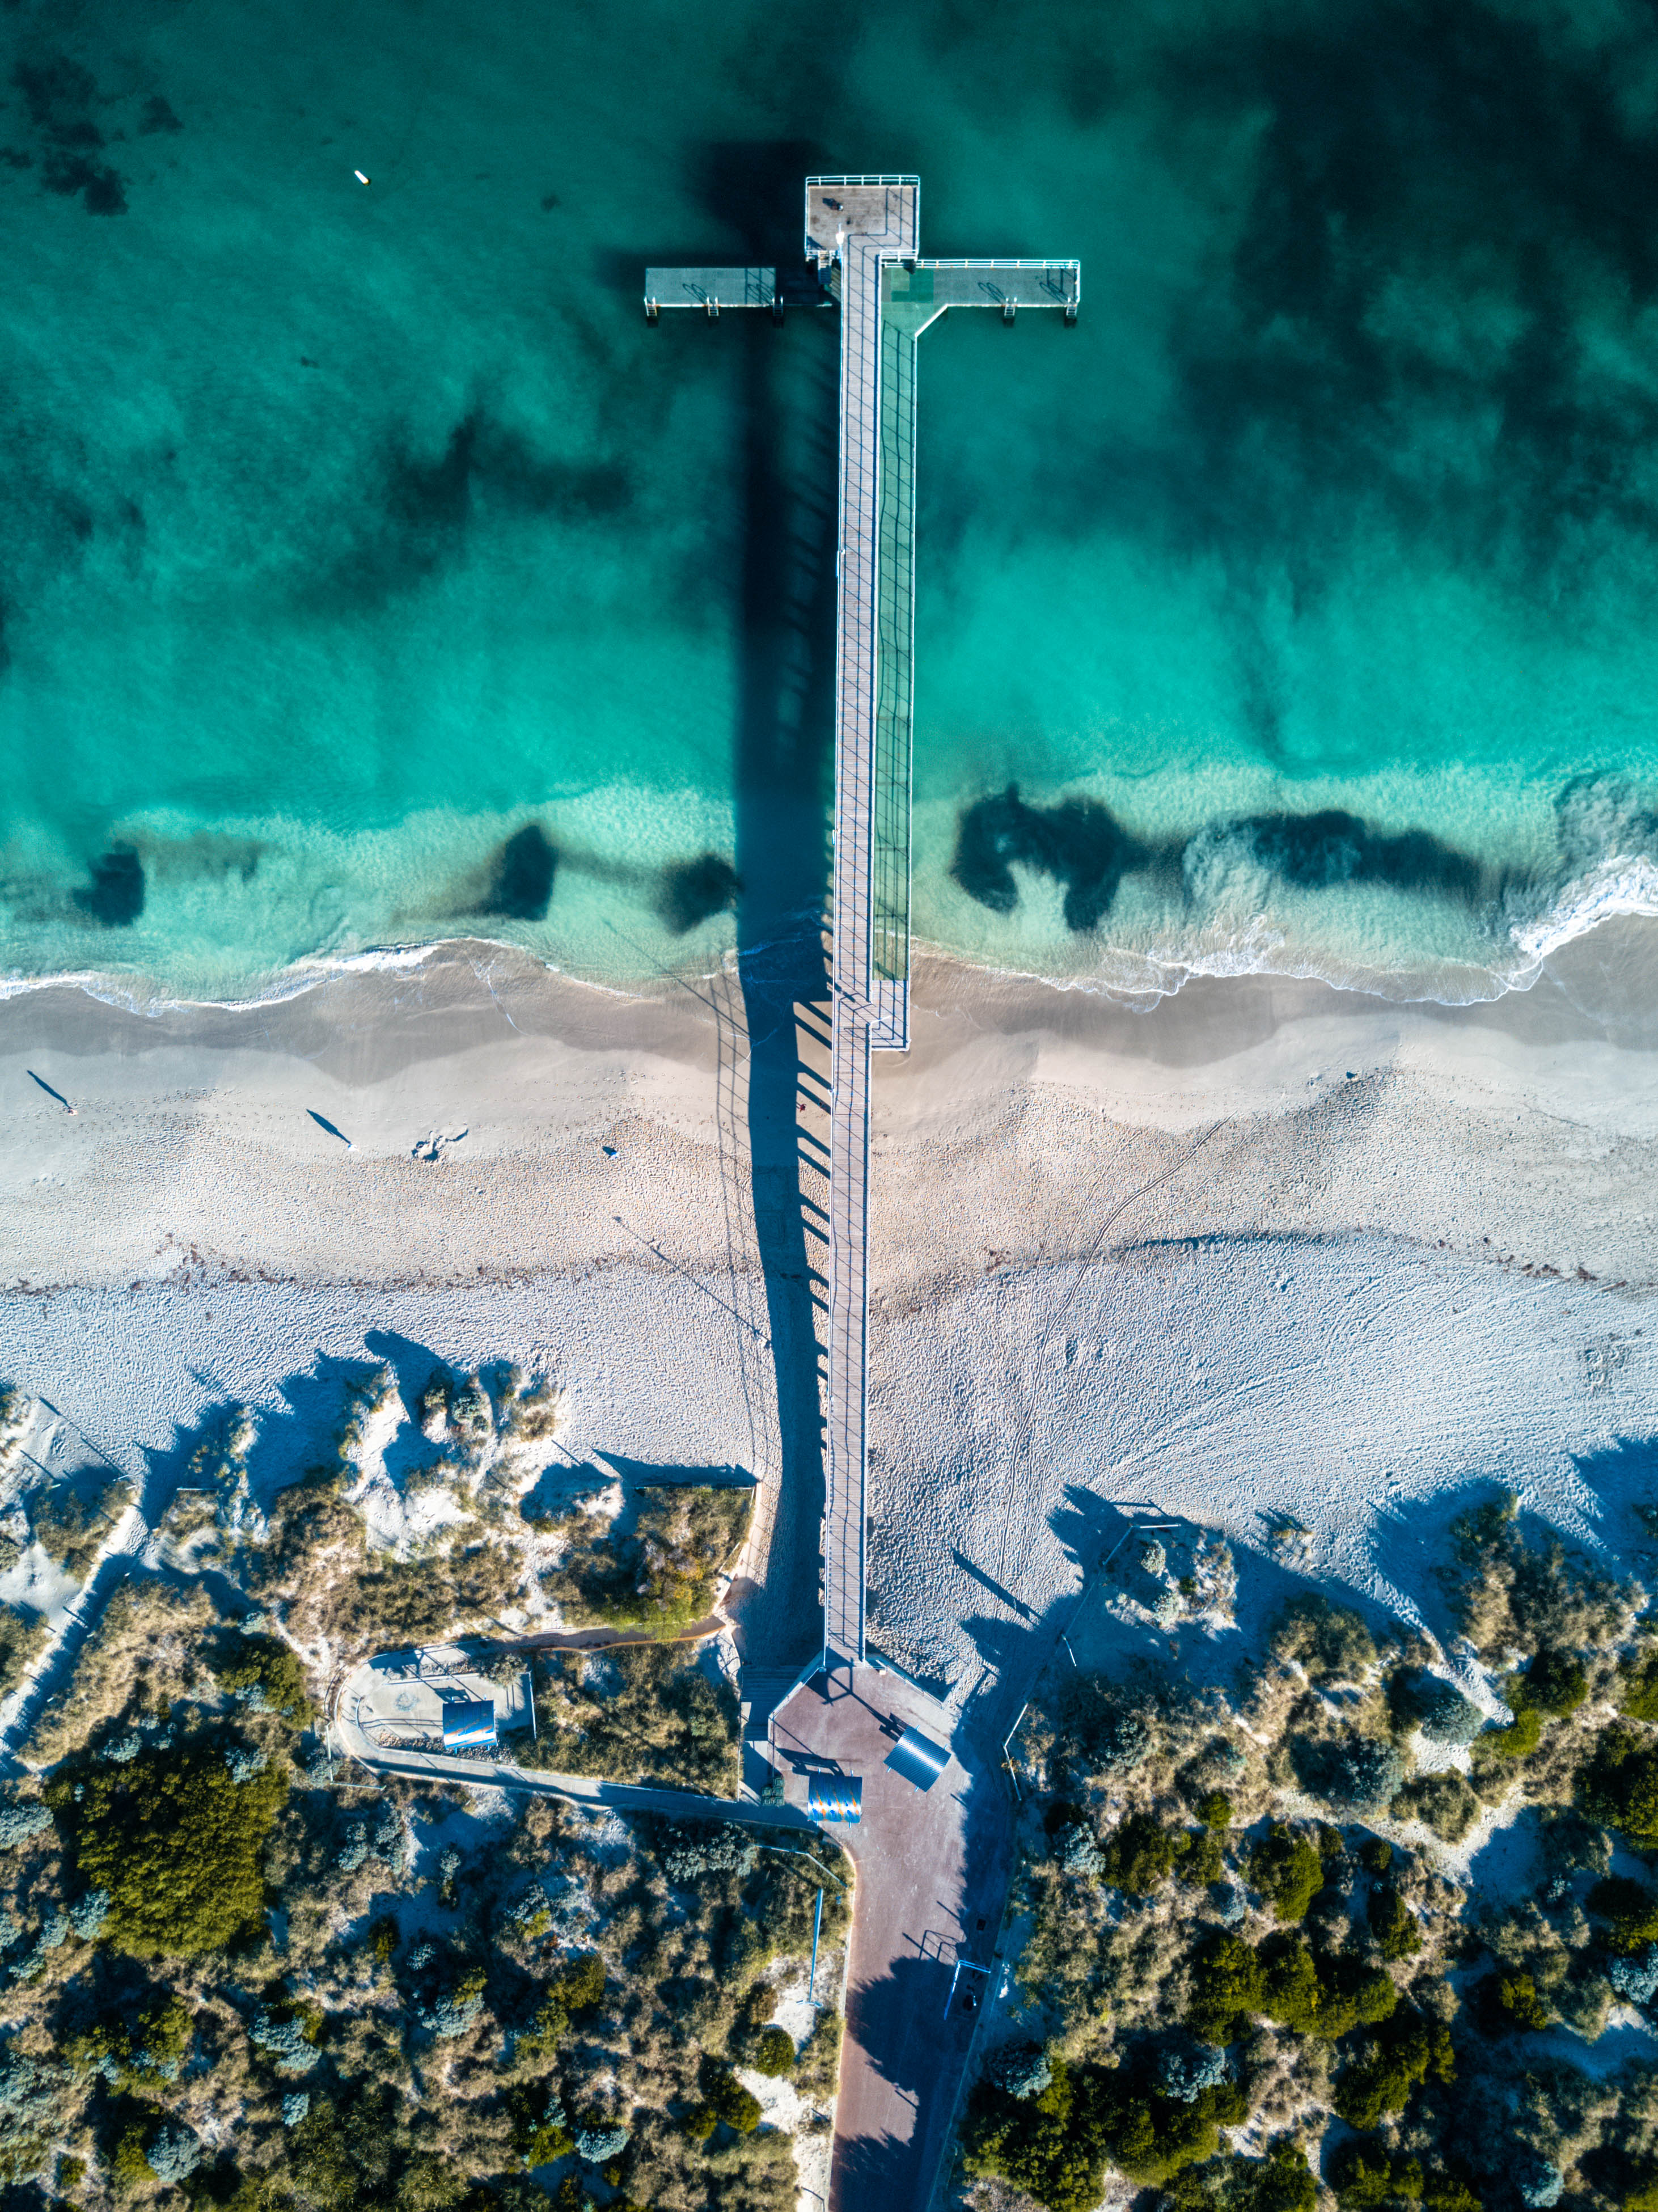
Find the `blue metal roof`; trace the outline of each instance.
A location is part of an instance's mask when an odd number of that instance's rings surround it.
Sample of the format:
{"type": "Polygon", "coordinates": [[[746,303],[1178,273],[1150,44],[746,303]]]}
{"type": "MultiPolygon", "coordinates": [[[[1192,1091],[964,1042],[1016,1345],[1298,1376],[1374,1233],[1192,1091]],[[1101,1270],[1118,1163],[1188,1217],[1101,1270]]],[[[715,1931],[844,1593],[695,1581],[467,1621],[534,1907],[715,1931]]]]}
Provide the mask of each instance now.
{"type": "Polygon", "coordinates": [[[497,1740],[495,1708],[492,1700],[467,1700],[445,1705],[442,1717],[442,1739],[445,1748],[495,1745],[497,1740]]]}
{"type": "Polygon", "coordinates": [[[923,1791],[929,1790],[946,1766],[950,1755],[948,1748],[934,1742],[913,1726],[906,1729],[884,1763],[923,1791]]]}
{"type": "Polygon", "coordinates": [[[861,1778],[855,1776],[812,1773],[808,1779],[808,1811],[819,1819],[856,1824],[861,1820],[861,1778]]]}

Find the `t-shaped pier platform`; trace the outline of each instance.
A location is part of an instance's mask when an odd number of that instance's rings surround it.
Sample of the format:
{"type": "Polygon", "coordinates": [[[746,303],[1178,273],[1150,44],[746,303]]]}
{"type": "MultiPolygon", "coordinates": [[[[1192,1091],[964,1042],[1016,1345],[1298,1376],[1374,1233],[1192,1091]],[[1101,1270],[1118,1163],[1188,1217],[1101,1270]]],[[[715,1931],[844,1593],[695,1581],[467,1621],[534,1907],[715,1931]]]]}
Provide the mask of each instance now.
{"type": "Polygon", "coordinates": [[[653,322],[664,308],[768,308],[780,319],[786,300],[841,307],[840,465],[833,917],[828,1463],[823,1568],[825,1667],[858,1663],[865,1659],[868,1155],[871,1052],[908,1049],[909,1014],[916,347],[920,335],[950,307],[994,309],[1010,324],[1022,309],[1060,310],[1073,324],[1080,304],[1080,264],[1074,260],[924,260],[918,257],[920,183],[914,176],[849,175],[805,179],[805,277],[768,268],[647,270],[645,308],[653,322]]]}

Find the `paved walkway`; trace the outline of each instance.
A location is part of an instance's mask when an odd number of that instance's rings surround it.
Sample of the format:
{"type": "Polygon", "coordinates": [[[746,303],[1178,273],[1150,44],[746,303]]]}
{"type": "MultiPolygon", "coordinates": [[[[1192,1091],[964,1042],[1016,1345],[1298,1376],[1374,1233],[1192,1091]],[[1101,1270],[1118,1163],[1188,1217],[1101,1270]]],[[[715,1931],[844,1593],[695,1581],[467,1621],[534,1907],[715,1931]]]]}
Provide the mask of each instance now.
{"type": "Polygon", "coordinates": [[[921,2212],[944,2152],[986,1977],[967,1968],[990,1964],[1011,1869],[1011,1808],[1001,1781],[938,1705],[901,1679],[868,1667],[810,1680],[778,1711],[771,1733],[791,1800],[804,1803],[810,1771],[835,1766],[862,1778],[864,1808],[859,1824],[831,1831],[853,1856],[860,1875],[849,1951],[846,2022],[829,2212],[921,2212]],[[950,1764],[925,1792],[884,1763],[904,1726],[951,1747],[950,1764]],[[952,2002],[950,1984],[959,1961],[966,1961],[952,2002]]]}
{"type": "Polygon", "coordinates": [[[727,1800],[692,1792],[616,1784],[590,1777],[522,1769],[508,1757],[480,1759],[401,1748],[383,1749],[368,1732],[382,1717],[377,1710],[390,1684],[384,1670],[369,1662],[355,1669],[340,1683],[334,1701],[333,1726],[343,1753],[371,1771],[414,1779],[440,1780],[550,1796],[592,1809],[654,1813],[684,1818],[714,1818],[753,1826],[809,1831],[813,1826],[799,1807],[727,1800]]]}

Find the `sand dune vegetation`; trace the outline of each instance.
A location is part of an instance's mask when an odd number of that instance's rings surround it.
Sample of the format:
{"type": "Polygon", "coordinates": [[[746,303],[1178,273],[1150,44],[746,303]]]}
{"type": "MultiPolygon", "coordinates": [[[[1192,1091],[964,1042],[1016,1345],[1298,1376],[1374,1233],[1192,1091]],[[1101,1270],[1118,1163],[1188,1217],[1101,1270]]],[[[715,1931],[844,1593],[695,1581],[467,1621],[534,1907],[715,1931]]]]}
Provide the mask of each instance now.
{"type": "MultiPolygon", "coordinates": [[[[270,1492],[259,1480],[260,1422],[238,1406],[210,1413],[179,1451],[185,1480],[163,1520],[160,1565],[129,1563],[22,1744],[27,1778],[0,1793],[0,1956],[9,2032],[0,2042],[0,2186],[89,2208],[232,2205],[240,2212],[340,2212],[357,2206],[471,2212],[591,2201],[671,2212],[792,2212],[798,2183],[791,2131],[762,2125],[752,2083],[788,2080],[807,2132],[827,2128],[841,2022],[835,2003],[803,2004],[819,1877],[744,1829],[617,1816],[342,1771],[320,1732],[333,1677],[349,1658],[488,1626],[497,1670],[522,1672],[524,1655],[500,1641],[501,1608],[557,1619],[544,1586],[573,1548],[569,1533],[535,1528],[519,1507],[544,1474],[560,1418],[558,1392],[517,1369],[434,1376],[412,1418],[388,1367],[345,1379],[336,1429],[301,1477],[270,1492]]],[[[539,1744],[520,1747],[544,1766],[725,1792],[736,1785],[737,1699],[693,1646],[654,1641],[589,1654],[537,1656],[539,1744]]],[[[635,1516],[587,1515],[575,1571],[597,1595],[614,1587],[660,1622],[706,1607],[747,1522],[744,1493],[649,1493],[635,1516]]],[[[827,1844],[822,1994],[836,1992],[850,1870],[827,1844]]],[[[26,1656],[44,1632],[20,1613],[15,1651],[26,1656]]]]}
{"type": "Polygon", "coordinates": [[[1231,1688],[1202,1687],[1151,1659],[1123,1674],[1054,1674],[1020,1740],[1031,1794],[1014,1905],[1024,1927],[1018,2033],[985,2057],[962,2131],[962,2161],[975,2201],[992,2205],[998,2176],[1055,2212],[1091,2212],[1114,2172],[1183,2211],[1309,2212],[1327,2188],[1345,2209],[1401,2202],[1439,2212],[1566,2202],[1595,2209],[1658,2202],[1658,2071],[1640,2037],[1628,2058],[1600,2062],[1595,2045],[1658,1991],[1658,1897],[1643,1854],[1658,1846],[1658,1635],[1643,1589],[1575,1555],[1498,1497],[1456,1520],[1442,1571],[1449,1611],[1467,1638],[1451,1656],[1421,1631],[1368,1618],[1310,1588],[1283,1604],[1231,1688]]]}

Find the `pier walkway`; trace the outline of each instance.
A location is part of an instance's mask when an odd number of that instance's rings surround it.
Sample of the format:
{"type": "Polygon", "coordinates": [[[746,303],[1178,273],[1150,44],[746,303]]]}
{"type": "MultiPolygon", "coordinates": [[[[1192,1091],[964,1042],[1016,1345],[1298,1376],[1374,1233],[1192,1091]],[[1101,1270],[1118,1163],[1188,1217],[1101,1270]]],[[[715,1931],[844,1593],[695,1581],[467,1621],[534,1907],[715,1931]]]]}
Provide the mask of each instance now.
{"type": "Polygon", "coordinates": [[[1008,324],[1023,309],[1060,310],[1073,324],[1079,310],[1080,265],[1076,260],[919,258],[920,179],[912,175],[809,176],[805,183],[805,262],[798,272],[762,266],[647,269],[644,311],[654,323],[665,310],[766,309],[780,320],[786,304],[841,307],[840,441],[833,927],[827,1470],[823,1566],[824,1667],[857,1666],[865,1659],[867,1222],[871,1054],[908,1048],[916,350],[920,334],[952,307],[999,310],[1008,324]]]}
{"type": "Polygon", "coordinates": [[[1022,307],[1058,308],[1075,320],[1081,276],[1075,261],[922,261],[918,255],[920,184],[915,176],[853,175],[806,179],[806,251],[838,292],[841,319],[833,937],[828,1451],[823,1561],[824,1666],[855,1666],[865,1659],[866,1501],[867,1198],[872,1052],[908,1048],[916,380],[916,345],[922,332],[951,307],[995,307],[1010,321],[1022,307]]]}
{"type": "MultiPolygon", "coordinates": [[[[913,178],[808,179],[807,247],[840,271],[841,337],[837,659],[832,957],[828,1454],[823,1564],[824,1660],[861,1661],[865,1647],[867,1192],[871,1056],[874,1044],[902,1049],[908,1042],[907,957],[901,979],[884,971],[877,995],[877,891],[885,971],[892,969],[893,886],[875,866],[882,771],[890,786],[894,764],[877,760],[877,711],[887,657],[882,653],[882,282],[887,261],[915,256],[920,181],[913,178]]],[[[903,924],[908,921],[908,804],[903,807],[903,924]]],[[[913,382],[907,447],[913,455],[913,382]]]]}

